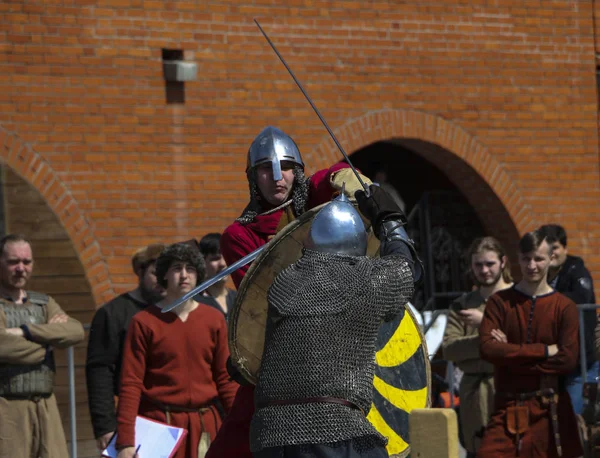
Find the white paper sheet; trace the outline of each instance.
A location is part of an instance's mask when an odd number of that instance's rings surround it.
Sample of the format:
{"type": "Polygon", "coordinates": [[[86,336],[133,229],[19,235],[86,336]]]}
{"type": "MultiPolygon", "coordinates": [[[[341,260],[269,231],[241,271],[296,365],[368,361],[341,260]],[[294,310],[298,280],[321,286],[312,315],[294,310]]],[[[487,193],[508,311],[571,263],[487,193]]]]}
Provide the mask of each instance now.
{"type": "MultiPolygon", "coordinates": [[[[139,445],[138,457],[142,458],[170,458],[176,451],[187,433],[185,429],[172,426],[139,416],[136,419],[135,431],[136,449],[139,445]]],[[[116,458],[118,453],[115,447],[117,436],[115,433],[102,455],[105,457],[116,458]]]]}

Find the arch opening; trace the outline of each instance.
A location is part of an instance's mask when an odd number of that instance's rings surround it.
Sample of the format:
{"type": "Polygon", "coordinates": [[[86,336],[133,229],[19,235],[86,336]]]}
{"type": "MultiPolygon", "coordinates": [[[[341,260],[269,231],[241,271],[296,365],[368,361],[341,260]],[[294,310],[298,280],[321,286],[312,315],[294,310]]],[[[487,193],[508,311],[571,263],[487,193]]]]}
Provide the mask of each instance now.
{"type": "Polygon", "coordinates": [[[410,236],[414,239],[426,269],[426,277],[415,297],[415,305],[419,308],[446,308],[457,293],[470,290],[472,284],[468,274],[468,260],[463,256],[474,238],[489,235],[498,238],[509,254],[516,253],[519,234],[503,204],[483,178],[463,160],[451,152],[437,145],[419,139],[401,138],[374,142],[354,152],[351,156],[354,165],[372,179],[396,190],[404,204],[409,221],[408,227],[410,236]]]}

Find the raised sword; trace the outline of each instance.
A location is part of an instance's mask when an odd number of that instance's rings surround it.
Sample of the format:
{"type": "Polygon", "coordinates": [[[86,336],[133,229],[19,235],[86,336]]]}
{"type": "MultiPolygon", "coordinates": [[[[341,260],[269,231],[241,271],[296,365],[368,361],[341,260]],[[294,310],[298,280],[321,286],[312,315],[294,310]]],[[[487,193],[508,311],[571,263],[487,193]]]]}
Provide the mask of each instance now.
{"type": "Polygon", "coordinates": [[[370,196],[369,188],[363,181],[360,175],[353,165],[344,149],[312,100],[283,57],[279,52],[266,33],[261,26],[255,17],[254,21],[261,32],[271,47],[285,67],[319,118],[350,167],[364,190],[367,197],[370,196]]]}
{"type": "MultiPolygon", "coordinates": [[[[285,67],[319,118],[350,167],[361,185],[364,189],[367,196],[371,195],[370,194],[368,187],[364,182],[350,160],[349,157],[312,100],[283,57],[279,52],[259,23],[256,18],[254,21],[265,38],[271,47],[285,67]]],[[[233,264],[213,277],[199,285],[183,296],[162,309],[162,313],[168,312],[207,289],[211,286],[241,267],[243,267],[256,259],[266,246],[265,244],[233,264]]]]}

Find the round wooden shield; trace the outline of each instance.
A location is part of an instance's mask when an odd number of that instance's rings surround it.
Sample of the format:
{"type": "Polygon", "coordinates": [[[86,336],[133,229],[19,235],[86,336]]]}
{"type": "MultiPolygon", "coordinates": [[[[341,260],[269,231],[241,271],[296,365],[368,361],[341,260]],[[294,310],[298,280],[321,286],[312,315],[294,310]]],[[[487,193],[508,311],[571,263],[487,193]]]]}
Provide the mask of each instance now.
{"type": "MultiPolygon", "coordinates": [[[[409,309],[405,308],[393,321],[382,325],[378,337],[376,359],[377,364],[374,380],[374,398],[372,407],[367,417],[379,432],[388,438],[388,452],[392,458],[405,458],[410,450],[408,443],[408,414],[412,409],[430,407],[429,395],[431,380],[429,361],[425,341],[416,320],[409,309]]],[[[250,267],[239,287],[236,302],[229,319],[229,345],[232,362],[247,380],[255,384],[263,352],[267,317],[267,292],[276,275],[301,257],[301,251],[312,220],[322,206],[308,211],[281,230],[271,241],[250,267]]],[[[379,241],[369,228],[368,256],[377,257],[379,250],[379,241]]]]}

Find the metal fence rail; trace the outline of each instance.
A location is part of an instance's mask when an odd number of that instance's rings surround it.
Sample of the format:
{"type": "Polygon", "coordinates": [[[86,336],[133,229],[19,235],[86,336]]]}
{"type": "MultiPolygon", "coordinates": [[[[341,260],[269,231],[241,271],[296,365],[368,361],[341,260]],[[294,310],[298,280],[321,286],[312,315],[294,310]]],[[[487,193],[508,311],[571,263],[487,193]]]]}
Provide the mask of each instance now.
{"type": "Polygon", "coordinates": [[[75,384],[75,375],[74,352],[74,347],[72,346],[67,349],[68,374],[69,386],[69,405],[70,427],[70,435],[71,439],[70,448],[70,454],[71,458],[77,458],[77,442],[76,419],[76,407],[75,384]]]}
{"type": "MultiPolygon", "coordinates": [[[[77,437],[76,414],[75,374],[75,360],[74,347],[72,346],[67,348],[68,384],[69,382],[69,410],[70,432],[70,458],[77,458],[77,437]]],[[[89,330],[91,326],[90,324],[84,324],[83,326],[85,331],[89,330]]]]}
{"type": "Polygon", "coordinates": [[[580,355],[580,361],[582,376],[582,382],[585,383],[587,382],[587,373],[586,366],[587,368],[586,346],[583,322],[584,322],[584,312],[591,310],[597,310],[600,306],[596,304],[581,304],[577,305],[579,314],[579,321],[580,355]]]}

